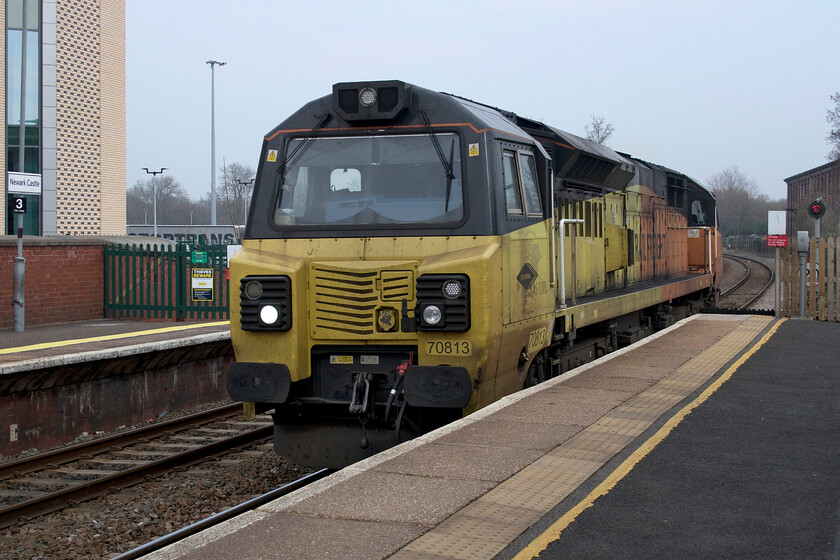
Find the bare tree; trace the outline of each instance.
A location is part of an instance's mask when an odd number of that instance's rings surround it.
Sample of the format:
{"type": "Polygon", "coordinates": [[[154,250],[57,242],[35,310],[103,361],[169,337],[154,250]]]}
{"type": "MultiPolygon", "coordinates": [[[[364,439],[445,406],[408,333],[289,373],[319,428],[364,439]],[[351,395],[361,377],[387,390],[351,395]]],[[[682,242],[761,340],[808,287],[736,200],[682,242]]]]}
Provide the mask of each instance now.
{"type": "Polygon", "coordinates": [[[222,169],[224,181],[223,189],[219,195],[219,202],[228,209],[228,214],[237,239],[241,241],[244,232],[241,228],[246,224],[248,210],[253,190],[253,183],[255,179],[255,172],[252,167],[235,162],[229,165],[224,164],[222,169]]]}
{"type": "Polygon", "coordinates": [[[166,224],[188,223],[190,201],[188,195],[178,181],[171,175],[163,175],[145,180],[138,180],[127,192],[127,220],[136,223],[152,223],[154,219],[154,208],[155,190],[157,198],[157,224],[166,224]]]}
{"type": "Polygon", "coordinates": [[[732,166],[712,176],[707,182],[707,186],[717,199],[717,207],[720,226],[724,233],[728,235],[738,235],[752,233],[750,224],[760,219],[760,212],[766,211],[767,197],[759,193],[759,188],[755,181],[746,177],[736,166],[732,166]]]}
{"type": "Polygon", "coordinates": [[[597,142],[599,144],[604,144],[614,131],[614,127],[610,123],[606,123],[603,116],[590,115],[591,123],[585,126],[586,135],[589,140],[597,142]]]}
{"type": "Polygon", "coordinates": [[[831,147],[831,150],[827,157],[829,161],[840,159],[840,90],[829,97],[834,104],[834,109],[828,109],[826,119],[830,126],[829,134],[826,138],[827,142],[831,147]]]}
{"type": "Polygon", "coordinates": [[[146,202],[137,194],[133,188],[129,188],[126,192],[126,223],[135,225],[140,224],[149,224],[153,218],[149,207],[146,202]]]}

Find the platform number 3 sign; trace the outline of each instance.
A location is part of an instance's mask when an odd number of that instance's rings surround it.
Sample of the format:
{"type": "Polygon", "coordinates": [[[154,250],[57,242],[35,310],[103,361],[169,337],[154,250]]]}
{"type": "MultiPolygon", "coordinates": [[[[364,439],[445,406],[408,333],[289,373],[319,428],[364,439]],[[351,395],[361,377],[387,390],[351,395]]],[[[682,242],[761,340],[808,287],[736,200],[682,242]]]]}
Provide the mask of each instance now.
{"type": "Polygon", "coordinates": [[[27,202],[26,198],[22,197],[13,197],[13,213],[18,214],[26,214],[26,208],[27,202]]]}

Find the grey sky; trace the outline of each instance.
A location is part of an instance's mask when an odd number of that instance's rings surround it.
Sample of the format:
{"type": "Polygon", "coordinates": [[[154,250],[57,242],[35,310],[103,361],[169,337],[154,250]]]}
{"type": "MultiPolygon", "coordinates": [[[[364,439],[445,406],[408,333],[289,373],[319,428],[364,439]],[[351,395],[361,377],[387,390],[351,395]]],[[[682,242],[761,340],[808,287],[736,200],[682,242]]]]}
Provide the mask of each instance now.
{"type": "Polygon", "coordinates": [[[591,115],[602,115],[616,130],[606,144],[615,149],[683,172],[704,183],[720,170],[735,164],[771,198],[785,197],[785,178],[826,162],[829,95],[840,89],[840,4],[837,0],[769,1],[710,0],[662,1],[587,0],[389,1],[362,0],[289,2],[198,0],[127,0],[127,183],[147,178],[141,167],[167,167],[195,199],[210,190],[210,58],[228,63],[216,69],[216,168],[233,161],[256,167],[263,135],[309,100],[331,93],[332,83],[343,81],[397,79],[493,105],[582,136],[591,115]]]}

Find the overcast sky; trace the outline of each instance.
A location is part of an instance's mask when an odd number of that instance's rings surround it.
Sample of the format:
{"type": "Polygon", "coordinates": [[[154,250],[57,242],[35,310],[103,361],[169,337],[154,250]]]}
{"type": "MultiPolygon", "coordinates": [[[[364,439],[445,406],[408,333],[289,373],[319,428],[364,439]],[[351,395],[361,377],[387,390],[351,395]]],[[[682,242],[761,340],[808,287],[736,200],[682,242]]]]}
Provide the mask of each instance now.
{"type": "Polygon", "coordinates": [[[733,164],[773,199],[786,196],[784,178],[826,163],[829,95],[840,89],[840,2],[833,0],[776,1],[702,0],[515,0],[330,1],[128,0],[126,4],[127,48],[127,186],[147,177],[141,167],[166,168],[197,199],[210,191],[211,71],[207,59],[227,62],[215,70],[216,130],[216,168],[235,161],[256,168],[263,136],[304,103],[330,93],[334,82],[396,79],[493,105],[582,136],[592,114],[603,117],[616,128],[606,144],[612,148],[683,172],[701,182],[733,164]]]}

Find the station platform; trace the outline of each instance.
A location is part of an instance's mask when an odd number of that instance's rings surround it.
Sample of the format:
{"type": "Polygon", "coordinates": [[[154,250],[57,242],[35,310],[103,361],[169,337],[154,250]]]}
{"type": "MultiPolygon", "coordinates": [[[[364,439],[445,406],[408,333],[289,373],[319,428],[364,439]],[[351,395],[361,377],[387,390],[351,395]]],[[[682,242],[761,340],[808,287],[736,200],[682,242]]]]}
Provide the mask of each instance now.
{"type": "Polygon", "coordinates": [[[41,369],[54,366],[146,352],[150,349],[161,350],[203,342],[229,339],[229,321],[201,321],[180,323],[140,321],[112,319],[99,319],[52,325],[26,327],[23,332],[16,332],[10,329],[0,330],[0,375],[31,369],[41,369]]]}
{"type": "Polygon", "coordinates": [[[0,423],[8,437],[0,438],[0,458],[9,458],[21,453],[48,449],[90,436],[165,418],[170,412],[229,399],[225,384],[225,373],[233,357],[228,320],[178,323],[101,319],[27,328],[23,332],[0,330],[0,423]]]}
{"type": "Polygon", "coordinates": [[[837,370],[840,324],[734,315],[696,315],[636,344],[545,383],[507,397],[455,423],[356,464],[296,492],[145,557],[157,560],[204,560],[237,558],[354,559],[392,558],[401,560],[567,558],[799,558],[838,557],[840,486],[840,376],[837,370]]]}

